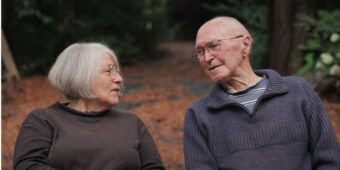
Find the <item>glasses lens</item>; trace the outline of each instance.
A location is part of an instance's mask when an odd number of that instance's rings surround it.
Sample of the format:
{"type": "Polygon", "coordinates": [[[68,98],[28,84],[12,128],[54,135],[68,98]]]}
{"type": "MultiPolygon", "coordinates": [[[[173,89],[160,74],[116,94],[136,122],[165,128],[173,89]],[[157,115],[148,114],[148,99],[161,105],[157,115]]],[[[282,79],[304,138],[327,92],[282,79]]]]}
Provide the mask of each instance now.
{"type": "Polygon", "coordinates": [[[215,54],[220,51],[221,48],[220,43],[218,40],[214,40],[216,41],[213,41],[207,44],[207,47],[206,47],[211,54],[215,54]]]}
{"type": "Polygon", "coordinates": [[[198,56],[195,50],[192,54],[192,57],[195,62],[198,62],[199,61],[198,56]]]}
{"type": "Polygon", "coordinates": [[[113,69],[112,67],[111,74],[112,77],[117,75],[118,73],[119,75],[119,69],[114,67],[113,69]]]}
{"type": "Polygon", "coordinates": [[[205,54],[204,49],[205,48],[199,48],[195,50],[195,54],[197,59],[200,60],[204,58],[204,52],[205,54]]]}
{"type": "Polygon", "coordinates": [[[112,65],[111,65],[107,68],[103,70],[108,73],[108,75],[112,77],[112,78],[118,74],[120,74],[120,73],[119,69],[112,65]]]}

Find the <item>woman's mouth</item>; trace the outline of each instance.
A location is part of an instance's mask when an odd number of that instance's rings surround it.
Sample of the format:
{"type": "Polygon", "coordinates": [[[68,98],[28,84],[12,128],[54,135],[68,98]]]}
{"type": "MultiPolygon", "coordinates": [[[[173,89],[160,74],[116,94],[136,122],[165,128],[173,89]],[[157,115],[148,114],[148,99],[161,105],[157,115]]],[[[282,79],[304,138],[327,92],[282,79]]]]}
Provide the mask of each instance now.
{"type": "Polygon", "coordinates": [[[120,89],[119,88],[115,88],[115,89],[110,90],[118,93],[120,93],[120,89]]]}

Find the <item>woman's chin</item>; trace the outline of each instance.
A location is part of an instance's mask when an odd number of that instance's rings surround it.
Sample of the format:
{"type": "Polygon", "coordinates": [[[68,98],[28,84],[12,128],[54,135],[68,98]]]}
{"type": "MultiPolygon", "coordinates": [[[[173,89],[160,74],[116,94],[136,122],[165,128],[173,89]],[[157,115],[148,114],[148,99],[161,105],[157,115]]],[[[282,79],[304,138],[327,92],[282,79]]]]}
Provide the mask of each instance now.
{"type": "Polygon", "coordinates": [[[113,98],[115,99],[104,100],[100,101],[101,105],[106,106],[104,107],[110,108],[115,106],[119,104],[119,98],[117,97],[113,98]]]}
{"type": "Polygon", "coordinates": [[[111,101],[107,104],[111,105],[111,107],[113,107],[119,104],[119,99],[113,101],[111,101]]]}

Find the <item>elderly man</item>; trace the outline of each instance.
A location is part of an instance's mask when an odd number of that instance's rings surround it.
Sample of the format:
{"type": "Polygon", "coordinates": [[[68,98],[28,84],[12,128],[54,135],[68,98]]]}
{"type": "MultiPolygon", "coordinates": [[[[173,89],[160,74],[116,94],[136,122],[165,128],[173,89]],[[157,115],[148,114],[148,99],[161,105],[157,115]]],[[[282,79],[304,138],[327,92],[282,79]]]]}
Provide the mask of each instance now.
{"type": "Polygon", "coordinates": [[[340,170],[340,150],[328,114],[319,98],[312,88],[303,79],[296,77],[282,77],[276,72],[272,70],[252,70],[249,60],[252,43],[252,39],[246,28],[234,18],[228,17],[217,17],[207,22],[199,29],[196,39],[196,45],[194,55],[208,76],[216,83],[209,95],[197,101],[190,106],[187,111],[184,124],[184,151],[187,170],[216,170],[221,169],[248,170],[340,170]]]}

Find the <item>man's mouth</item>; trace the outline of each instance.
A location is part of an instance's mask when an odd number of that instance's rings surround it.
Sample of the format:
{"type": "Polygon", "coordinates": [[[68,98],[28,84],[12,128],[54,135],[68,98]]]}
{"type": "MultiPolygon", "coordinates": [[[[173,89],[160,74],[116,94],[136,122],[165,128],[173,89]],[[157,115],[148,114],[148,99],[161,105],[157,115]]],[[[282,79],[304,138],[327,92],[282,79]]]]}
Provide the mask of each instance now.
{"type": "Polygon", "coordinates": [[[213,71],[214,69],[218,67],[218,65],[216,66],[209,67],[209,71],[213,71]]]}

